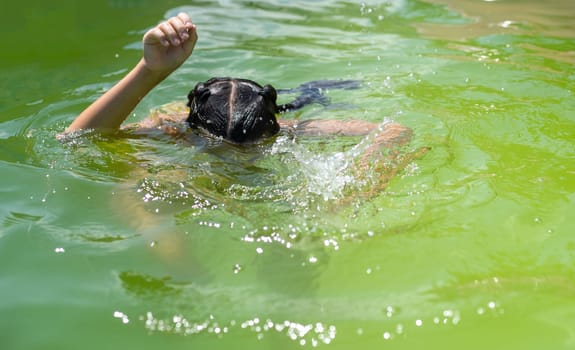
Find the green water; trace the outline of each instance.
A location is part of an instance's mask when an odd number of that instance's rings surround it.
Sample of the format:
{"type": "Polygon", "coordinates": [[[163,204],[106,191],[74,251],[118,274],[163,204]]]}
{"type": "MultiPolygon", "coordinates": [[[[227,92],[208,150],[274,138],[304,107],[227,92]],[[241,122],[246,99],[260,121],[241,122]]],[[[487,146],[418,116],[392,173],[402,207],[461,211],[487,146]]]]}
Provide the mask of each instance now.
{"type": "Polygon", "coordinates": [[[571,0],[533,1],[432,1],[246,1],[199,2],[112,0],[14,3],[3,6],[0,16],[4,48],[0,57],[0,339],[1,349],[188,349],[205,348],[288,349],[292,348],[431,349],[459,348],[528,349],[575,349],[575,134],[575,5],[571,0]],[[238,76],[285,88],[316,79],[361,79],[361,90],[328,92],[333,104],[328,109],[312,105],[294,118],[383,120],[388,117],[415,130],[413,139],[402,154],[428,146],[431,151],[411,162],[380,191],[366,193],[378,184],[371,172],[363,186],[346,165],[354,160],[354,145],[368,140],[340,137],[291,139],[284,137],[250,148],[206,144],[192,147],[167,139],[85,137],[67,145],[54,139],[80,111],[116,81],[140,58],[139,41],[147,27],[181,10],[188,12],[197,24],[200,38],[192,59],[141,102],[130,121],[142,119],[155,107],[184,98],[195,82],[214,76],[238,76]]]}

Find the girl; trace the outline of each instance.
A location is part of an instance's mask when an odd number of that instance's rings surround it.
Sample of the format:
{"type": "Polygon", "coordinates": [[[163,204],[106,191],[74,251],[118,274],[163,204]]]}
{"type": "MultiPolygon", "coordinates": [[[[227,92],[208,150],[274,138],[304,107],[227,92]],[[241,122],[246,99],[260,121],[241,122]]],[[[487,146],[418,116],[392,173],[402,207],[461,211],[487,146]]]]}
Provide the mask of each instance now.
{"type": "MultiPolygon", "coordinates": [[[[233,143],[253,142],[276,134],[281,130],[304,135],[327,135],[331,134],[352,135],[365,135],[378,128],[378,124],[357,120],[309,120],[299,123],[293,120],[276,120],[276,114],[296,109],[315,101],[313,96],[303,95],[290,104],[276,105],[277,92],[271,85],[262,86],[251,80],[226,78],[214,78],[199,84],[188,94],[189,114],[183,113],[160,114],[129,127],[132,132],[144,133],[160,131],[175,136],[192,131],[218,137],[233,143]]],[[[191,55],[198,38],[196,26],[186,13],[180,13],[146,32],[143,38],[143,57],[125,77],[81,113],[66,129],[66,133],[90,129],[106,132],[119,130],[123,122],[145,95],[180,66],[191,55]]],[[[389,147],[407,142],[411,134],[411,130],[395,123],[385,123],[374,138],[374,145],[365,153],[370,154],[377,146],[389,147]]]]}

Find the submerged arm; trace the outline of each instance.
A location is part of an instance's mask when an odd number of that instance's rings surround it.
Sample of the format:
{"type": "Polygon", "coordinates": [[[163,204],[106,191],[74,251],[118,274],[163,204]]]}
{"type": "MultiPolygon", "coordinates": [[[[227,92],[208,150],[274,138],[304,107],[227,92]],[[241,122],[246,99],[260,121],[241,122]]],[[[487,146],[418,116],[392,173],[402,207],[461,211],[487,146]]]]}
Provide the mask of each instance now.
{"type": "Polygon", "coordinates": [[[405,153],[404,149],[398,148],[410,142],[413,133],[411,129],[395,122],[384,122],[379,124],[358,120],[308,120],[301,122],[290,120],[280,120],[280,126],[288,131],[297,135],[309,135],[313,136],[332,135],[360,136],[369,135],[362,142],[369,142],[360,147],[361,151],[352,166],[352,171],[356,179],[370,179],[368,185],[356,191],[350,196],[339,201],[340,206],[357,199],[364,200],[376,195],[384,189],[392,178],[407,167],[409,163],[421,157],[429,150],[425,147],[405,153]]]}
{"type": "MultiPolygon", "coordinates": [[[[391,149],[406,144],[411,140],[412,130],[400,124],[393,122],[385,122],[380,124],[359,120],[308,120],[300,122],[293,120],[280,120],[279,122],[281,127],[298,135],[320,136],[331,135],[354,136],[363,136],[373,133],[373,138],[370,145],[362,152],[356,165],[356,171],[364,171],[369,168],[378,150],[387,149],[391,149]]],[[[395,157],[394,152],[390,156],[395,157]]]]}
{"type": "Polygon", "coordinates": [[[347,136],[362,136],[367,135],[378,130],[372,147],[377,147],[382,146],[389,147],[406,143],[410,140],[411,134],[411,129],[393,122],[378,124],[361,120],[307,120],[303,121],[289,120],[279,120],[278,122],[283,129],[293,132],[297,135],[318,136],[336,135],[347,136]]]}
{"type": "Polygon", "coordinates": [[[181,13],[174,17],[170,18],[147,32],[143,37],[144,51],[143,57],[133,69],[119,82],[82,112],[70,125],[65,131],[69,132],[85,129],[112,130],[117,130],[123,122],[144,96],[176,69],[190,56],[197,40],[196,28],[186,13],[181,13]]]}
{"type": "Polygon", "coordinates": [[[298,135],[315,136],[337,135],[346,136],[359,136],[366,135],[377,128],[377,124],[360,120],[307,120],[303,121],[291,120],[279,120],[280,127],[293,132],[298,135]]]}

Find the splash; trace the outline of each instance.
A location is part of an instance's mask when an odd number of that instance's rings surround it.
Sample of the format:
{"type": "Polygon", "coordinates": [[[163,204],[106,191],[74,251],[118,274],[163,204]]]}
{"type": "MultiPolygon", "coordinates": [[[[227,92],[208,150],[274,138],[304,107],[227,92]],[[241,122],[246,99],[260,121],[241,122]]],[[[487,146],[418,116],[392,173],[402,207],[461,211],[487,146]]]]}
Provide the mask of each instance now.
{"type": "Polygon", "coordinates": [[[375,132],[363,137],[358,144],[344,151],[328,153],[316,153],[307,149],[305,145],[300,144],[294,139],[287,136],[280,136],[269,152],[273,155],[283,154],[288,156],[287,163],[294,171],[288,178],[289,182],[303,184],[308,193],[319,195],[326,201],[343,198],[345,187],[353,186],[360,187],[362,182],[354,176],[355,167],[362,156],[374,143],[374,139],[385,127],[392,120],[386,119],[378,126],[375,132]]]}
{"type": "Polygon", "coordinates": [[[288,177],[289,182],[296,182],[303,178],[307,191],[321,196],[326,201],[340,197],[345,186],[355,181],[354,177],[351,173],[351,168],[354,161],[353,155],[349,152],[337,152],[329,154],[317,154],[312,152],[288,137],[283,136],[278,138],[270,152],[272,154],[289,154],[296,165],[293,174],[288,177]]]}

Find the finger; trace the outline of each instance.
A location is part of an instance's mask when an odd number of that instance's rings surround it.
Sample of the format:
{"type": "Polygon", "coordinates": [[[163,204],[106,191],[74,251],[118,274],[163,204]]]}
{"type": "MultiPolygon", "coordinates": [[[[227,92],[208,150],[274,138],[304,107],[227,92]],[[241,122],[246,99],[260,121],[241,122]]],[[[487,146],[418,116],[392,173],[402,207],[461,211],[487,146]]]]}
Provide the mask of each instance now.
{"type": "Polygon", "coordinates": [[[182,46],[185,52],[189,55],[191,54],[194,48],[198,38],[195,26],[193,26],[189,31],[189,39],[188,39],[184,41],[183,42],[182,46]]]}
{"type": "MultiPolygon", "coordinates": [[[[184,26],[183,30],[180,33],[180,37],[184,40],[186,40],[191,37],[195,35],[191,31],[195,31],[196,27],[195,25],[187,14],[183,12],[180,12],[176,17],[179,19],[184,26]]],[[[197,39],[197,37],[194,38],[197,39]]]]}
{"type": "Polygon", "coordinates": [[[155,28],[150,29],[144,36],[143,40],[144,44],[149,44],[153,45],[159,43],[163,46],[168,47],[170,44],[165,35],[163,31],[158,27],[153,27],[155,28]]]}
{"type": "Polygon", "coordinates": [[[162,22],[158,27],[164,34],[166,38],[170,43],[172,45],[176,46],[180,45],[181,41],[180,42],[179,36],[176,30],[173,26],[169,21],[165,21],[167,22],[162,22]]]}
{"type": "Polygon", "coordinates": [[[188,22],[184,22],[178,17],[173,17],[168,20],[169,25],[170,24],[177,34],[179,38],[182,42],[190,38],[189,37],[188,28],[186,24],[188,22]]]}
{"type": "Polygon", "coordinates": [[[192,24],[192,22],[190,18],[186,13],[182,12],[180,12],[176,17],[181,20],[181,21],[184,25],[191,24],[192,24]]]}
{"type": "Polygon", "coordinates": [[[182,42],[182,46],[185,52],[191,54],[196,43],[198,38],[196,27],[192,22],[189,16],[185,12],[181,12],[175,17],[183,27],[177,27],[184,32],[181,34],[182,42]]]}

